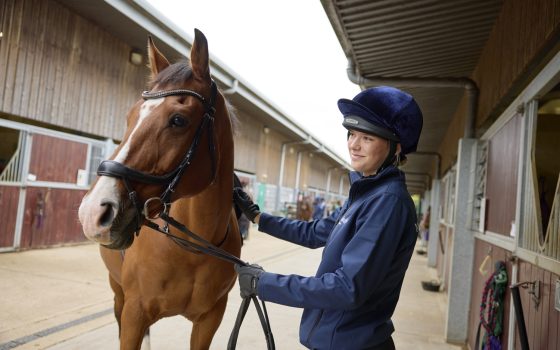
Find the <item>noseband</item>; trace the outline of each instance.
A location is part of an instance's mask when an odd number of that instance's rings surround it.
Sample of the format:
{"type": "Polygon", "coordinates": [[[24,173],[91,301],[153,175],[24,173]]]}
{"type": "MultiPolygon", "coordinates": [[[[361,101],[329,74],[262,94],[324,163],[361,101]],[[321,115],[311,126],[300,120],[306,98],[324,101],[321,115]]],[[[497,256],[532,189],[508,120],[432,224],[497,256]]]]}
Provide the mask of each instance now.
{"type": "Polygon", "coordinates": [[[171,202],[171,196],[183,174],[191,163],[193,159],[201,137],[206,128],[208,135],[208,143],[212,165],[212,179],[214,179],[216,174],[216,165],[215,146],[213,140],[213,130],[215,109],[215,105],[217,94],[217,87],[214,81],[211,82],[211,94],[209,100],[205,99],[202,95],[194,91],[186,89],[181,89],[167,90],[152,92],[145,91],[141,94],[144,100],[163,98],[169,96],[178,96],[183,95],[192,96],[199,100],[204,105],[205,111],[201,122],[196,131],[192,142],[181,162],[175,169],[168,173],[163,175],[154,175],[130,168],[123,164],[113,160],[108,160],[102,161],[98,167],[97,172],[98,176],[106,176],[121,179],[125,185],[129,198],[136,209],[137,226],[136,233],[138,233],[143,221],[143,217],[149,217],[148,208],[148,204],[152,201],[159,201],[163,204],[165,213],[171,202]],[[144,204],[140,204],[137,193],[131,185],[131,181],[147,184],[167,186],[159,197],[148,199],[144,204]]]}

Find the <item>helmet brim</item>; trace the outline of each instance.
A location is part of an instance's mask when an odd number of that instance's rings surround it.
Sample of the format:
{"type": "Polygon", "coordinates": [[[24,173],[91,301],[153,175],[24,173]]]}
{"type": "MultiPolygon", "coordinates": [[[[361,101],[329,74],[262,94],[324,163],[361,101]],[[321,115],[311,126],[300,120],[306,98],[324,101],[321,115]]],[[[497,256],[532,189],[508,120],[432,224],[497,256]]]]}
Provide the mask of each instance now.
{"type": "Polygon", "coordinates": [[[351,130],[355,130],[370,134],[389,140],[400,142],[399,137],[394,133],[387,129],[383,128],[371,123],[367,120],[363,118],[358,116],[351,115],[345,117],[342,124],[346,129],[351,130]]]}

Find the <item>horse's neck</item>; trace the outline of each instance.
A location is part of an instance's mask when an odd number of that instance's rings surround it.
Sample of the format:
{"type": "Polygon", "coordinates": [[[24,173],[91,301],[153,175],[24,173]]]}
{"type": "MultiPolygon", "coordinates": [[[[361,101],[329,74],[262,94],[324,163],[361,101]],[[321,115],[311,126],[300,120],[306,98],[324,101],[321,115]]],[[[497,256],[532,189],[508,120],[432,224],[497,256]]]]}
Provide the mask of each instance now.
{"type": "Polygon", "coordinates": [[[171,207],[171,215],[178,221],[185,224],[191,231],[212,242],[220,242],[223,238],[228,227],[230,217],[232,209],[232,194],[233,168],[231,168],[229,174],[224,174],[224,168],[219,169],[214,182],[200,193],[194,196],[177,200],[171,207]]]}
{"type": "Polygon", "coordinates": [[[217,155],[216,159],[217,163],[214,182],[201,192],[194,196],[177,200],[172,207],[172,215],[175,215],[180,222],[184,222],[192,231],[211,241],[221,240],[227,230],[232,210],[233,200],[232,194],[233,184],[233,138],[229,118],[220,115],[219,119],[224,123],[215,129],[216,135],[217,155]]]}

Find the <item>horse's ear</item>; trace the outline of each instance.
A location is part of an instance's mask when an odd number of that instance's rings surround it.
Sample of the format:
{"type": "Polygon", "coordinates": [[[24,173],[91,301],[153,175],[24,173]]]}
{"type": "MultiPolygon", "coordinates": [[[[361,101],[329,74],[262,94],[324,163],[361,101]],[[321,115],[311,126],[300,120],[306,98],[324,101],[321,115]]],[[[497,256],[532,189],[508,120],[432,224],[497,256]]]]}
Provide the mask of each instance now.
{"type": "Polygon", "coordinates": [[[193,72],[195,76],[203,80],[210,80],[209,65],[209,60],[208,45],[207,40],[203,33],[199,30],[195,28],[195,37],[192,48],[191,53],[191,63],[193,72]]]}
{"type": "Polygon", "coordinates": [[[166,58],[156,47],[153,41],[151,36],[148,36],[148,46],[149,66],[151,73],[152,81],[156,77],[158,73],[170,65],[168,60],[166,58]]]}

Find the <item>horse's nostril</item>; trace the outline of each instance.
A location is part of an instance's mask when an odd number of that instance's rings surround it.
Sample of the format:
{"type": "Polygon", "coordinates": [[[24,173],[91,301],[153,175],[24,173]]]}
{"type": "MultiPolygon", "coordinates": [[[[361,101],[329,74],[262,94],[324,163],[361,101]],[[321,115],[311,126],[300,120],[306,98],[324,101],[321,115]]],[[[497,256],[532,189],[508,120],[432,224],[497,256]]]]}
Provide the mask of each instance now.
{"type": "Polygon", "coordinates": [[[101,206],[104,207],[102,214],[99,220],[100,227],[101,226],[110,226],[112,223],[114,219],[114,211],[115,213],[117,207],[116,203],[115,203],[111,201],[102,201],[101,206]]]}

